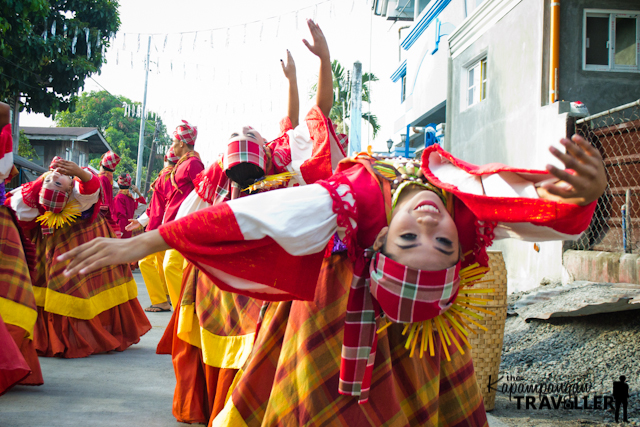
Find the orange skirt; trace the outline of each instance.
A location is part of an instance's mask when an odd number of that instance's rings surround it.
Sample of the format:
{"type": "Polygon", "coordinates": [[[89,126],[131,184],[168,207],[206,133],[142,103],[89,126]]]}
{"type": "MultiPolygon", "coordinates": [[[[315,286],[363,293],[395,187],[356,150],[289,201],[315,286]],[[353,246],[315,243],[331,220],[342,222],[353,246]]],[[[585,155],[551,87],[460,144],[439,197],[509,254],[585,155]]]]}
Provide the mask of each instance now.
{"type": "MultiPolygon", "coordinates": [[[[227,395],[238,370],[212,367],[204,363],[201,349],[186,342],[178,337],[178,318],[180,311],[179,304],[174,310],[170,321],[157,347],[156,354],[171,354],[176,378],[176,385],[173,401],[173,414],[178,422],[208,424],[223,409],[227,395]]],[[[192,264],[188,264],[184,272],[183,284],[180,297],[181,302],[185,287],[184,285],[195,268],[192,264]]]]}
{"type": "Polygon", "coordinates": [[[79,358],[110,351],[122,351],[139,341],[141,336],[150,330],[151,326],[138,300],[135,298],[107,310],[88,320],[79,319],[46,312],[43,307],[38,307],[38,315],[34,332],[34,340],[38,355],[50,357],[54,356],[66,358],[79,358]]]}

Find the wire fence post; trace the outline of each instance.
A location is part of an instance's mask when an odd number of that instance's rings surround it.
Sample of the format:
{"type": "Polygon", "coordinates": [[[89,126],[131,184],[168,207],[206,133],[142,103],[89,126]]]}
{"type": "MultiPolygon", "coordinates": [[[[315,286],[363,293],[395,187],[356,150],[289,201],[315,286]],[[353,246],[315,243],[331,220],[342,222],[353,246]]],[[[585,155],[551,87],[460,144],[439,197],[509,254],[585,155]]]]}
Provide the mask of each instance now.
{"type": "Polygon", "coordinates": [[[598,201],[592,221],[586,232],[574,245],[576,249],[640,254],[640,246],[637,238],[640,234],[636,230],[640,225],[640,204],[637,199],[640,194],[640,100],[575,121],[575,133],[581,135],[600,151],[603,159],[608,181],[608,186],[604,194],[598,201]]]}

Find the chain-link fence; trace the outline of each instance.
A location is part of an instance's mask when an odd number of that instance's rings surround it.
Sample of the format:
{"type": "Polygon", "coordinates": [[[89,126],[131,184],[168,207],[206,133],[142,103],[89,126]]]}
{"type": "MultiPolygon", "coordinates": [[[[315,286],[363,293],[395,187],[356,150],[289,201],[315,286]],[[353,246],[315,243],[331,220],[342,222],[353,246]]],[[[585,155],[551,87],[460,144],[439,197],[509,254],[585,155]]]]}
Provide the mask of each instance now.
{"type": "Polygon", "coordinates": [[[600,198],[591,224],[588,230],[576,244],[576,249],[615,252],[640,253],[640,100],[632,103],[576,121],[575,133],[582,135],[598,148],[603,157],[609,185],[604,195],[600,198]]]}

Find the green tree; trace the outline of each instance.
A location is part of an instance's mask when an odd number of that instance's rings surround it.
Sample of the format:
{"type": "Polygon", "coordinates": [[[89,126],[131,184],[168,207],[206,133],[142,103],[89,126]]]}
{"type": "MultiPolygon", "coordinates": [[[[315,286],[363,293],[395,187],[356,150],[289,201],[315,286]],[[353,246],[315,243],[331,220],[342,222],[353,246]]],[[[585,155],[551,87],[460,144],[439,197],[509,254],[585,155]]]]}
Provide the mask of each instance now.
{"type": "MultiPolygon", "coordinates": [[[[115,152],[120,156],[121,160],[113,175],[128,172],[134,177],[136,172],[140,122],[140,118],[125,116],[124,103],[135,106],[141,105],[123,96],[114,96],[105,91],[93,92],[81,94],[77,101],[75,111],[67,111],[59,113],[56,117],[56,126],[61,127],[97,127],[115,152]]],[[[145,123],[145,149],[143,153],[143,172],[142,177],[144,181],[149,158],[156,121],[160,124],[152,166],[152,181],[163,166],[163,155],[172,142],[159,116],[154,119],[148,119],[145,123]]],[[[98,168],[101,154],[94,154],[90,160],[91,165],[98,168]]],[[[149,113],[152,118],[155,114],[149,113]]]]}
{"type": "Polygon", "coordinates": [[[118,30],[120,25],[117,0],[3,0],[0,20],[0,99],[14,99],[20,95],[25,98],[23,108],[30,112],[43,113],[48,116],[73,107],[78,92],[84,85],[86,78],[99,71],[105,61],[104,53],[109,44],[109,40],[118,30]]]}
{"type": "MultiPolygon", "coordinates": [[[[338,60],[333,60],[332,64],[333,82],[334,97],[333,104],[329,117],[338,128],[339,132],[348,133],[348,119],[350,119],[351,87],[350,75],[340,63],[338,60]]],[[[371,103],[370,99],[369,82],[375,82],[379,79],[372,73],[363,73],[362,80],[362,102],[371,103]]],[[[373,138],[375,138],[381,127],[378,123],[376,116],[368,112],[363,112],[361,117],[371,125],[373,132],[373,138]]],[[[310,91],[310,98],[315,97],[317,90],[317,84],[314,84],[310,91]]]]}
{"type": "Polygon", "coordinates": [[[20,130],[19,135],[18,155],[28,160],[32,161],[39,158],[26,135],[23,130],[20,130]]]}

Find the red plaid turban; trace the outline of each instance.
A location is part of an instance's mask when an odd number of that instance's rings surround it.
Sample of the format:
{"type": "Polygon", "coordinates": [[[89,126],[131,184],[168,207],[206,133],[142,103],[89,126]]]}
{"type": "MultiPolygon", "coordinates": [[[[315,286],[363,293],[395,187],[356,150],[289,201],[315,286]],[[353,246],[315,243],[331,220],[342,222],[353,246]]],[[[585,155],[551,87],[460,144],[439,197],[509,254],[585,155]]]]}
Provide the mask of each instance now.
{"type": "Polygon", "coordinates": [[[441,314],[450,308],[457,296],[460,282],[459,275],[461,263],[447,269],[436,271],[419,270],[410,268],[396,262],[380,253],[375,253],[372,259],[361,257],[356,263],[347,305],[339,384],[339,392],[346,395],[359,396],[359,403],[365,403],[368,399],[371,377],[377,344],[376,317],[383,313],[392,321],[402,323],[410,323],[428,320],[441,314]]]}
{"type": "Polygon", "coordinates": [[[189,145],[194,145],[196,141],[197,135],[197,126],[191,126],[186,120],[182,120],[183,124],[176,127],[175,131],[173,133],[173,137],[178,140],[183,142],[189,145]]]}
{"type": "Polygon", "coordinates": [[[227,150],[223,160],[223,169],[227,170],[243,162],[251,163],[259,167],[266,172],[267,157],[264,148],[264,146],[253,141],[247,140],[236,140],[230,142],[227,146],[227,150]]]}
{"type": "Polygon", "coordinates": [[[170,147],[165,157],[165,159],[173,163],[177,163],[179,161],[180,157],[177,156],[174,152],[173,148],[171,147],[170,147]]]}
{"type": "Polygon", "coordinates": [[[116,168],[120,161],[120,157],[115,153],[111,151],[109,151],[103,155],[100,164],[104,167],[113,170],[116,168]]]}
{"type": "Polygon", "coordinates": [[[132,182],[132,180],[131,176],[127,173],[127,174],[119,176],[117,182],[119,186],[123,186],[130,187],[132,182]]]}
{"type": "Polygon", "coordinates": [[[40,191],[39,196],[39,202],[45,210],[54,213],[61,213],[68,199],[68,193],[63,191],[47,189],[43,187],[40,191]]]}

